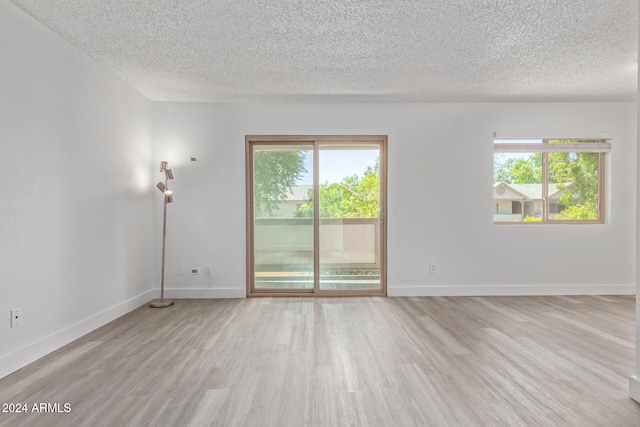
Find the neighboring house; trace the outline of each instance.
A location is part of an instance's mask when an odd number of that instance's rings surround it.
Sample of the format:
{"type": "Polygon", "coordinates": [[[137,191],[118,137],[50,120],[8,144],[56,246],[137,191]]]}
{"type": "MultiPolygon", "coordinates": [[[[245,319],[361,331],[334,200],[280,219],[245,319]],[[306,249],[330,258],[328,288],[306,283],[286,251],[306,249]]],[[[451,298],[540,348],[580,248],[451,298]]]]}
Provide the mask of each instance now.
{"type": "MultiPolygon", "coordinates": [[[[526,216],[541,218],[543,206],[542,199],[542,191],[543,189],[541,184],[516,184],[494,183],[494,221],[522,221],[526,216]]],[[[573,183],[564,183],[564,187],[561,191],[556,188],[556,184],[548,184],[549,214],[551,218],[567,207],[559,204],[558,200],[568,191],[576,190],[573,183]]]]}
{"type": "Polygon", "coordinates": [[[274,217],[281,217],[290,218],[295,217],[301,205],[307,201],[309,197],[309,191],[312,191],[313,187],[312,185],[301,185],[297,186],[294,186],[287,195],[287,199],[283,202],[276,212],[272,213],[274,217]]]}

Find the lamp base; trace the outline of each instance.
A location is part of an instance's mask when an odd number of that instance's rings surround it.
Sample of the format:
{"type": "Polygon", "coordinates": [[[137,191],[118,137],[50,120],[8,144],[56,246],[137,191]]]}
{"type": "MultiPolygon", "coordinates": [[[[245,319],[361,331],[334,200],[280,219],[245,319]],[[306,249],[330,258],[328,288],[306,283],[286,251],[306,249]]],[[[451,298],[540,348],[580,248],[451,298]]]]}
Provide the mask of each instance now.
{"type": "Polygon", "coordinates": [[[162,308],[170,306],[174,304],[174,300],[172,299],[166,299],[162,298],[164,299],[155,299],[153,300],[149,303],[150,307],[155,308],[162,308]]]}

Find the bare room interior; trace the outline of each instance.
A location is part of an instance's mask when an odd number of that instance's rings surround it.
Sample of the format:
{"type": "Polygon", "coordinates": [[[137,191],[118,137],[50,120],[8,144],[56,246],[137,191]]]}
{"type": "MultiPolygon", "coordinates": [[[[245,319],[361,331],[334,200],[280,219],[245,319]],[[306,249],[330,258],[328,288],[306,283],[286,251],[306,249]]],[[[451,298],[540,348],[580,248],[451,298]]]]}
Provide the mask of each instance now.
{"type": "Polygon", "coordinates": [[[0,426],[67,425],[268,426],[488,426],[631,426],[640,424],[640,353],[637,348],[638,217],[638,1],[338,1],[74,1],[0,0],[0,243],[0,426]]]}

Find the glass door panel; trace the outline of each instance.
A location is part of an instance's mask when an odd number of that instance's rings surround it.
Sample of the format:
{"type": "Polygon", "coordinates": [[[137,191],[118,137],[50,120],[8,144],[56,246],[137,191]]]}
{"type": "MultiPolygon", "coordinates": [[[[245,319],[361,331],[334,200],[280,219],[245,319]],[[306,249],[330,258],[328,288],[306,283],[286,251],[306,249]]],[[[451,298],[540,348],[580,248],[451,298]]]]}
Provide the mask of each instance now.
{"type": "Polygon", "coordinates": [[[380,145],[352,143],[334,144],[319,144],[318,156],[319,170],[319,287],[320,291],[369,291],[381,289],[381,210],[380,145]]]}
{"type": "Polygon", "coordinates": [[[286,291],[314,291],[314,263],[313,174],[313,145],[263,144],[252,146],[253,172],[252,202],[253,210],[253,288],[257,291],[273,290],[286,291]]]}

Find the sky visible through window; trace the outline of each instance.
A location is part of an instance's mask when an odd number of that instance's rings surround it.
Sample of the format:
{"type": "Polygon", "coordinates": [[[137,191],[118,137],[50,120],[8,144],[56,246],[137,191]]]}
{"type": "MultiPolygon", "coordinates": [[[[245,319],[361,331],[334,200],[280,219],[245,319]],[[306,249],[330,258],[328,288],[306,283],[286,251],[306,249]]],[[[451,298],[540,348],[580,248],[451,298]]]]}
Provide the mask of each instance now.
{"type": "MultiPolygon", "coordinates": [[[[320,179],[321,183],[327,182],[332,183],[339,183],[344,178],[356,174],[361,178],[368,167],[373,167],[379,156],[379,150],[321,150],[320,155],[321,164],[320,166],[321,170],[320,179]]],[[[305,160],[305,168],[308,172],[298,181],[299,185],[313,185],[313,157],[310,151],[305,160]]]]}

